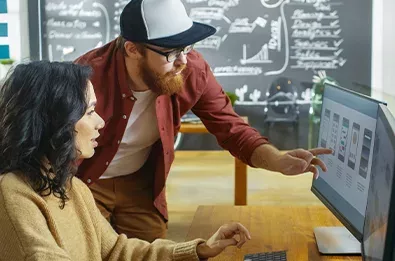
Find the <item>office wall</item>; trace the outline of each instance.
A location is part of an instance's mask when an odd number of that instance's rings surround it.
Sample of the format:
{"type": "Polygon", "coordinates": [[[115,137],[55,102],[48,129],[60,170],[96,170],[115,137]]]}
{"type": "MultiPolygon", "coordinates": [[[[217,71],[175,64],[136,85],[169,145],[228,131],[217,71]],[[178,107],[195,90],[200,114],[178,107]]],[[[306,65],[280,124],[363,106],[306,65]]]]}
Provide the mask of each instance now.
{"type": "MultiPolygon", "coordinates": [[[[373,12],[372,63],[372,86],[374,90],[383,91],[395,96],[395,87],[393,86],[395,82],[395,30],[392,29],[395,22],[395,16],[391,15],[395,12],[395,0],[373,0],[373,12]]],[[[29,51],[28,32],[28,13],[27,6],[28,0],[0,0],[0,2],[7,1],[8,10],[8,14],[0,14],[0,23],[4,22],[8,24],[8,28],[12,28],[12,30],[8,30],[9,34],[8,37],[0,37],[0,45],[5,44],[10,46],[10,57],[18,60],[30,57],[29,51]]]]}
{"type": "Polygon", "coordinates": [[[8,9],[7,0],[0,0],[0,59],[6,59],[10,57],[10,53],[9,48],[10,47],[8,39],[9,39],[8,35],[9,35],[8,25],[8,21],[7,17],[8,13],[8,9]]]}
{"type": "Polygon", "coordinates": [[[395,23],[395,15],[394,17],[395,9],[395,0],[383,0],[383,53],[383,91],[389,94],[395,95],[395,31],[394,27],[395,23]]]}
{"type": "Polygon", "coordinates": [[[9,50],[9,57],[16,60],[20,60],[29,57],[28,23],[27,18],[28,18],[27,3],[28,0],[0,0],[0,24],[6,24],[8,29],[8,34],[0,37],[0,53],[1,58],[7,58],[2,56],[2,51],[4,51],[4,47],[1,46],[8,46],[9,50]],[[1,8],[6,5],[6,12],[1,12],[1,8]]]}
{"type": "Polygon", "coordinates": [[[372,86],[374,90],[395,96],[395,88],[394,84],[395,80],[395,31],[393,27],[395,23],[395,16],[392,15],[395,11],[395,0],[373,0],[373,36],[372,43],[373,47],[372,72],[372,86]]]}

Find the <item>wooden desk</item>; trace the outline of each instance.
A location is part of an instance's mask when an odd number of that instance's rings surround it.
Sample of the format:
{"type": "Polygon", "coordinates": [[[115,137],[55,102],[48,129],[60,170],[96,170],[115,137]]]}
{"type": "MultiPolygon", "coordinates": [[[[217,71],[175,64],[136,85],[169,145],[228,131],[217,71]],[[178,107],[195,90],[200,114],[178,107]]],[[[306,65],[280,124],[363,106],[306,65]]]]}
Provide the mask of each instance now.
{"type": "MultiPolygon", "coordinates": [[[[247,205],[247,165],[235,157],[235,184],[234,205],[247,205]]],[[[209,133],[204,124],[200,123],[182,123],[180,129],[179,133],[209,133]]],[[[243,118],[247,123],[247,118],[243,118]]]]}
{"type": "Polygon", "coordinates": [[[318,206],[292,206],[288,207],[268,206],[200,206],[197,210],[187,235],[186,241],[196,238],[201,238],[208,239],[221,225],[234,221],[240,222],[249,229],[252,239],[248,242],[240,249],[233,247],[227,249],[220,255],[210,260],[232,261],[233,260],[242,261],[245,254],[273,251],[287,250],[287,261],[345,260],[361,260],[361,256],[328,256],[320,255],[317,248],[313,232],[313,228],[319,226],[342,226],[340,222],[324,207],[318,206]]]}

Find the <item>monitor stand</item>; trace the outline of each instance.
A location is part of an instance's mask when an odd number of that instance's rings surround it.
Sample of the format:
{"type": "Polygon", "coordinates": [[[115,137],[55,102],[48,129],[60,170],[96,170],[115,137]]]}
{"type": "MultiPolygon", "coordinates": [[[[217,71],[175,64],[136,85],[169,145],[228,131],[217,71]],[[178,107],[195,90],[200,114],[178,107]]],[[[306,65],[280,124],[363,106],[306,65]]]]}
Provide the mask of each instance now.
{"type": "Polygon", "coordinates": [[[319,252],[323,254],[351,255],[361,254],[361,243],[344,227],[314,227],[314,232],[319,252]]]}

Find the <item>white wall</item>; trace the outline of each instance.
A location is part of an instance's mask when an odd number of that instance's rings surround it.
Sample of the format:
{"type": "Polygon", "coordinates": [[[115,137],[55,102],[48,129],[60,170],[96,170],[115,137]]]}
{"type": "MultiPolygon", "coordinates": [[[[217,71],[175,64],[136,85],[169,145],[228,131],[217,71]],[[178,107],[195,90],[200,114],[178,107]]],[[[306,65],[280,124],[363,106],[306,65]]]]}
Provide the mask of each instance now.
{"type": "MultiPolygon", "coordinates": [[[[373,20],[372,43],[372,88],[379,93],[384,92],[395,96],[395,14],[395,0],[373,0],[373,20]]],[[[9,35],[8,39],[0,39],[0,44],[9,44],[11,58],[19,60],[29,57],[28,17],[27,4],[28,0],[7,0],[9,14],[0,14],[0,22],[9,22],[9,35]]]]}
{"type": "Polygon", "coordinates": [[[377,1],[383,1],[383,48],[383,91],[389,94],[395,95],[395,15],[394,17],[395,9],[395,0],[374,0],[377,1]]]}
{"type": "Polygon", "coordinates": [[[6,44],[10,46],[10,58],[16,60],[20,60],[29,57],[29,48],[28,25],[28,19],[27,0],[7,0],[7,4],[8,14],[0,14],[0,22],[4,22],[8,23],[8,37],[0,38],[0,44],[6,44]]]}
{"type": "Polygon", "coordinates": [[[395,96],[395,31],[394,27],[395,23],[395,16],[393,15],[395,11],[395,0],[373,0],[373,35],[372,44],[373,48],[372,57],[372,85],[374,90],[383,92],[395,96]]]}
{"type": "Polygon", "coordinates": [[[382,91],[383,85],[383,21],[384,23],[383,14],[383,1],[387,0],[373,0],[373,8],[372,27],[373,25],[372,32],[372,88],[378,91],[382,91]]]}

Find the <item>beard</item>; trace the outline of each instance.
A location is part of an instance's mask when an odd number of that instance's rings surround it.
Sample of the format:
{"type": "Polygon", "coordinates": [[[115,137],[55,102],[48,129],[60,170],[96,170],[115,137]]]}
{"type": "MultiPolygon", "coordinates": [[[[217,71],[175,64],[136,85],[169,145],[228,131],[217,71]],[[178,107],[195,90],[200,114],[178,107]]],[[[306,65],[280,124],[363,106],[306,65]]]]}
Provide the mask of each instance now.
{"type": "Polygon", "coordinates": [[[163,75],[157,73],[152,70],[147,63],[145,59],[141,59],[139,69],[140,67],[140,73],[141,77],[144,82],[151,90],[159,95],[172,95],[178,93],[182,90],[184,84],[184,80],[182,74],[183,73],[175,74],[185,69],[186,65],[184,64],[180,65],[176,67],[171,71],[163,75]]]}

